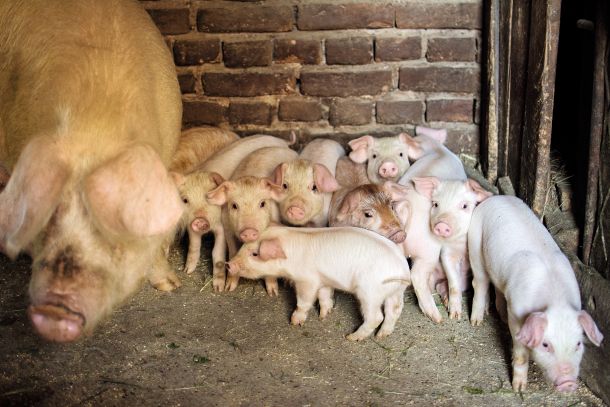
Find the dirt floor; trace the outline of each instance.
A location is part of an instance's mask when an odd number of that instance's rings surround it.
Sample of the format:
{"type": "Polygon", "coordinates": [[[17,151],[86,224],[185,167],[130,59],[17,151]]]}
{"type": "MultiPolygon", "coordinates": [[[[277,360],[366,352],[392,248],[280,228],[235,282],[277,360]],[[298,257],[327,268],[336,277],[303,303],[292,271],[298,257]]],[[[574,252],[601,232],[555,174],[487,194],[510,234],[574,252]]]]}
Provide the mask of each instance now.
{"type": "MultiPolygon", "coordinates": [[[[394,334],[383,340],[370,339],[360,343],[352,343],[343,338],[361,323],[357,303],[350,295],[338,294],[336,308],[326,321],[317,320],[317,312],[311,312],[304,327],[289,326],[289,316],[296,302],[289,286],[281,286],[279,298],[269,298],[259,282],[243,282],[234,293],[213,293],[207,264],[201,264],[190,279],[181,273],[184,285],[173,293],[160,293],[148,285],[97,329],[93,336],[76,344],[61,345],[44,342],[33,333],[26,316],[29,263],[25,257],[12,264],[2,256],[0,265],[0,406],[48,405],[53,406],[123,405],[178,406],[212,405],[305,406],[352,405],[356,406],[417,405],[454,406],[575,406],[604,405],[582,383],[576,394],[555,393],[535,367],[530,367],[530,383],[527,392],[520,394],[512,392],[509,377],[510,357],[507,329],[493,313],[482,327],[474,328],[464,319],[435,325],[418,310],[412,290],[408,290],[405,307],[394,334]]],[[[184,252],[176,248],[172,253],[172,262],[178,267],[182,264],[184,252]]],[[[207,240],[203,260],[208,259],[211,242],[207,240]]]]}

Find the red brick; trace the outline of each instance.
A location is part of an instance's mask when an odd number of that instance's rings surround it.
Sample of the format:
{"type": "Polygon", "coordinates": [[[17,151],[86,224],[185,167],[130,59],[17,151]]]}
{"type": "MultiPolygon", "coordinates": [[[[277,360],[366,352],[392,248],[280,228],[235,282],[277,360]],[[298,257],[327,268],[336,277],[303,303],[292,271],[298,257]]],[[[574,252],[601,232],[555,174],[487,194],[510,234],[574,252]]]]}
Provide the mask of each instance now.
{"type": "Polygon", "coordinates": [[[300,5],[298,9],[298,28],[301,30],[328,30],[343,29],[366,28],[390,28],[394,27],[394,7],[391,5],[382,5],[375,3],[351,3],[349,4],[322,4],[300,5]]]}
{"type": "Polygon", "coordinates": [[[289,39],[276,39],[274,45],[274,58],[276,62],[309,64],[320,64],[322,59],[322,52],[321,41],[317,40],[289,39]]]}
{"type": "Polygon", "coordinates": [[[223,58],[225,66],[230,67],[240,67],[263,66],[267,66],[271,65],[272,59],[272,40],[264,40],[260,41],[234,42],[223,42],[223,58]]]}
{"type": "Polygon", "coordinates": [[[426,118],[428,122],[434,121],[453,122],[462,122],[473,123],[473,109],[474,103],[473,99],[444,99],[442,100],[428,100],[427,103],[426,118]]]}
{"type": "Polygon", "coordinates": [[[293,8],[289,6],[238,5],[234,6],[201,8],[198,12],[197,17],[197,26],[199,31],[208,32],[284,32],[292,30],[294,23],[293,8]]]}
{"type": "Polygon", "coordinates": [[[478,156],[479,152],[479,146],[480,134],[479,127],[474,125],[468,126],[460,125],[456,128],[448,128],[448,133],[447,140],[445,144],[450,150],[456,153],[463,153],[475,156],[478,156]]]}
{"type": "Polygon", "coordinates": [[[220,44],[219,40],[209,39],[211,40],[178,40],[174,43],[173,52],[175,64],[179,66],[197,65],[201,65],[207,62],[215,62],[219,60],[220,52],[220,44]]]}
{"type": "Polygon", "coordinates": [[[333,126],[348,125],[363,125],[368,124],[372,121],[373,102],[369,100],[351,99],[342,100],[342,99],[332,101],[330,108],[330,114],[329,121],[333,126]]]}
{"type": "Polygon", "coordinates": [[[426,57],[430,62],[449,61],[474,61],[476,54],[476,42],[474,37],[439,37],[428,39],[428,44],[426,57]]]}
{"type": "Polygon", "coordinates": [[[317,121],[323,119],[323,106],[319,101],[314,99],[298,98],[291,97],[280,100],[279,107],[278,116],[281,121],[317,121]]]}
{"type": "Polygon", "coordinates": [[[399,89],[406,91],[435,92],[453,92],[478,93],[480,85],[480,77],[479,70],[475,68],[441,67],[402,67],[399,72],[400,77],[399,82],[399,89]]]}
{"type": "Polygon", "coordinates": [[[424,105],[423,101],[388,100],[386,101],[378,101],[376,105],[376,115],[378,123],[387,124],[395,124],[410,123],[419,124],[423,122],[424,110],[424,105]]]}
{"type": "Polygon", "coordinates": [[[227,119],[227,107],[220,103],[208,101],[195,101],[183,100],[183,123],[190,126],[205,125],[216,125],[226,121],[227,119]]]}
{"type": "Polygon", "coordinates": [[[373,42],[372,38],[360,37],[350,37],[348,38],[330,38],[326,40],[326,61],[328,65],[338,64],[351,65],[366,64],[372,62],[373,56],[373,42]]]}
{"type": "Polygon", "coordinates": [[[381,37],[377,38],[375,44],[375,61],[395,61],[420,59],[422,55],[421,37],[417,36],[412,36],[410,37],[391,37],[387,38],[381,37]]]}
{"type": "Polygon", "coordinates": [[[228,115],[229,117],[229,122],[234,125],[250,124],[263,125],[270,125],[272,121],[273,106],[269,104],[260,102],[245,101],[243,102],[231,102],[228,115]]]}
{"type": "Polygon", "coordinates": [[[148,9],[147,11],[163,35],[167,35],[182,34],[190,32],[189,12],[189,8],[181,8],[179,9],[148,9]]]}
{"type": "Polygon", "coordinates": [[[179,74],[178,76],[178,80],[181,91],[181,93],[195,93],[196,78],[191,74],[189,73],[187,74],[179,74]]]}
{"type": "Polygon", "coordinates": [[[301,92],[306,95],[315,96],[337,96],[341,97],[348,96],[373,95],[379,94],[390,90],[392,86],[392,76],[391,71],[387,70],[351,71],[346,71],[312,70],[312,71],[301,71],[301,92]]]}
{"type": "Polygon", "coordinates": [[[276,94],[287,94],[295,91],[296,85],[296,78],[294,73],[285,71],[281,72],[268,72],[264,73],[248,72],[231,73],[221,72],[211,72],[203,73],[202,78],[203,88],[204,94],[211,96],[244,96],[242,97],[276,94]]]}
{"type": "Polygon", "coordinates": [[[419,29],[424,28],[447,29],[480,29],[482,26],[482,2],[473,3],[469,2],[458,3],[454,2],[441,3],[433,2],[424,2],[408,1],[406,4],[396,7],[396,24],[397,28],[419,29]]]}

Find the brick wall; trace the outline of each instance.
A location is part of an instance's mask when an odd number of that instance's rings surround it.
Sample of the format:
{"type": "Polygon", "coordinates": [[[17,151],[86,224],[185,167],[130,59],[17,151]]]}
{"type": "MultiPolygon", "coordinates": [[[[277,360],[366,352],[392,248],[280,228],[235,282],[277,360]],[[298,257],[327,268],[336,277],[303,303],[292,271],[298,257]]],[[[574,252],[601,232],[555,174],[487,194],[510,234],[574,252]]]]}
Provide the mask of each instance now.
{"type": "Polygon", "coordinates": [[[206,124],[229,128],[243,135],[258,133],[285,135],[294,129],[302,142],[321,135],[345,141],[364,134],[384,136],[412,130],[415,125],[449,128],[448,145],[455,151],[478,156],[479,134],[480,44],[482,20],[482,0],[368,1],[336,0],[199,1],[185,0],[141,0],[165,36],[174,56],[184,101],[184,127],[206,124]]]}

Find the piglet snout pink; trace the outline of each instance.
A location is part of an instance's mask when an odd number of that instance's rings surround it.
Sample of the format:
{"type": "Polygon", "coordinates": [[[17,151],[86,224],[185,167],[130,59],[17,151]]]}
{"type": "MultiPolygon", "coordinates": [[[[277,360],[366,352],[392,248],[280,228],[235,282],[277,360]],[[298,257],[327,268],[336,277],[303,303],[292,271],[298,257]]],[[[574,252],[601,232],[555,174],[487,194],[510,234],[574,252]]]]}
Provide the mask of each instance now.
{"type": "Polygon", "coordinates": [[[578,387],[578,385],[575,379],[571,377],[569,378],[558,378],[555,382],[555,387],[557,391],[564,392],[571,392],[575,391],[578,387]]]}
{"type": "Polygon", "coordinates": [[[446,238],[451,236],[452,234],[452,230],[450,226],[447,223],[443,222],[439,222],[434,225],[434,229],[433,230],[435,235],[446,238]]]}
{"type": "Polygon", "coordinates": [[[393,178],[397,176],[398,172],[398,167],[395,163],[387,161],[386,160],[379,168],[379,175],[383,178],[393,178]]]}
{"type": "Polygon", "coordinates": [[[191,228],[194,232],[198,233],[203,234],[208,232],[210,228],[210,225],[208,221],[204,218],[199,217],[195,219],[194,219],[191,224],[191,228]]]}
{"type": "Polygon", "coordinates": [[[258,230],[257,230],[253,228],[247,228],[243,230],[242,230],[239,235],[240,239],[244,242],[250,242],[258,239],[259,234],[258,230]]]}
{"type": "Polygon", "coordinates": [[[305,212],[303,208],[299,206],[293,205],[288,208],[286,212],[287,212],[287,218],[299,221],[297,220],[301,220],[305,217],[305,212]]]}
{"type": "Polygon", "coordinates": [[[395,243],[402,243],[406,238],[406,234],[403,230],[396,232],[389,237],[389,239],[395,243]]]}

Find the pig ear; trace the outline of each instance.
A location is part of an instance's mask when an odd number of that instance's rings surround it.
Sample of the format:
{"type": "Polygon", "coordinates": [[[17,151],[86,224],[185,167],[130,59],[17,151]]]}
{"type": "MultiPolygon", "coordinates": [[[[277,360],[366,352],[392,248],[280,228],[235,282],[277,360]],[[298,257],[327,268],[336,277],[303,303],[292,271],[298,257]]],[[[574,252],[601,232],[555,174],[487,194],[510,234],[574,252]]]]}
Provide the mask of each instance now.
{"type": "Polygon", "coordinates": [[[211,172],[209,175],[209,179],[217,186],[219,186],[225,181],[223,177],[219,174],[215,172],[211,172]]]}
{"type": "Polygon", "coordinates": [[[288,164],[284,162],[276,166],[276,167],[273,172],[273,179],[274,183],[278,185],[282,185],[283,183],[284,174],[285,174],[288,164]]]}
{"type": "Polygon", "coordinates": [[[446,143],[447,135],[447,129],[435,129],[426,127],[418,126],[416,129],[416,135],[424,135],[429,137],[437,141],[442,144],[446,143]]]}
{"type": "Polygon", "coordinates": [[[176,224],[182,215],[184,208],[176,187],[155,150],[148,145],[135,145],[92,172],[85,180],[85,195],[90,209],[100,224],[109,231],[119,234],[127,234],[138,237],[145,237],[157,235],[167,232],[176,224]]]}
{"type": "Polygon", "coordinates": [[[361,201],[361,194],[357,191],[350,191],[344,198],[342,203],[339,209],[338,215],[338,220],[343,220],[347,214],[356,210],[358,206],[361,201]]]}
{"type": "Polygon", "coordinates": [[[539,346],[543,339],[545,330],[548,322],[545,312],[533,312],[529,314],[520,330],[516,336],[517,340],[530,349],[539,346]]]}
{"type": "Polygon", "coordinates": [[[352,150],[349,155],[349,158],[353,161],[357,163],[363,163],[368,160],[368,150],[373,146],[375,141],[373,137],[369,135],[366,135],[359,138],[350,141],[348,144],[352,150]]]}
{"type": "Polygon", "coordinates": [[[321,164],[314,164],[313,167],[314,177],[314,181],[317,188],[322,192],[333,192],[339,189],[340,187],[337,181],[330,171],[327,168],[327,167],[321,164]]]}
{"type": "Polygon", "coordinates": [[[398,202],[406,200],[407,198],[408,191],[412,189],[408,186],[404,186],[392,181],[386,181],[383,185],[383,189],[389,194],[393,202],[398,202]]]}
{"type": "Polygon", "coordinates": [[[39,137],[30,141],[23,150],[6,185],[0,196],[0,250],[7,254],[10,258],[14,259],[25,245],[30,243],[34,238],[46,225],[59,203],[64,186],[70,174],[69,168],[61,159],[61,154],[55,143],[47,137],[39,137]]]}
{"type": "Polygon", "coordinates": [[[280,201],[285,197],[285,192],[281,185],[276,184],[274,181],[268,178],[262,178],[263,188],[269,192],[271,198],[276,201],[280,201]]]}
{"type": "Polygon", "coordinates": [[[432,195],[435,189],[439,186],[440,182],[438,178],[434,177],[416,177],[412,179],[416,191],[421,195],[426,197],[431,200],[432,199],[432,195]]]}
{"type": "Polygon", "coordinates": [[[413,137],[406,133],[399,133],[399,140],[403,143],[407,145],[408,149],[408,154],[407,152],[408,157],[415,161],[423,156],[424,151],[421,147],[419,142],[413,137]]]}
{"type": "Polygon", "coordinates": [[[279,239],[274,237],[273,239],[261,240],[259,248],[259,255],[261,260],[264,261],[276,259],[286,259],[286,256],[284,252],[279,239]]]}
{"type": "Polygon", "coordinates": [[[179,187],[186,181],[186,177],[182,174],[178,172],[174,171],[170,171],[169,173],[170,177],[176,186],[179,187]]]}
{"type": "Polygon", "coordinates": [[[221,206],[227,202],[228,198],[228,192],[231,190],[232,184],[230,181],[224,181],[216,188],[210,191],[206,194],[206,198],[209,203],[214,205],[221,206]]]}
{"type": "Polygon", "coordinates": [[[604,337],[602,333],[601,333],[590,315],[585,311],[580,311],[578,316],[578,320],[589,340],[595,345],[599,347],[604,337]]]}
{"type": "Polygon", "coordinates": [[[467,186],[470,190],[476,194],[476,201],[479,203],[492,196],[494,194],[484,189],[478,182],[473,179],[468,179],[466,182],[467,186]]]}

